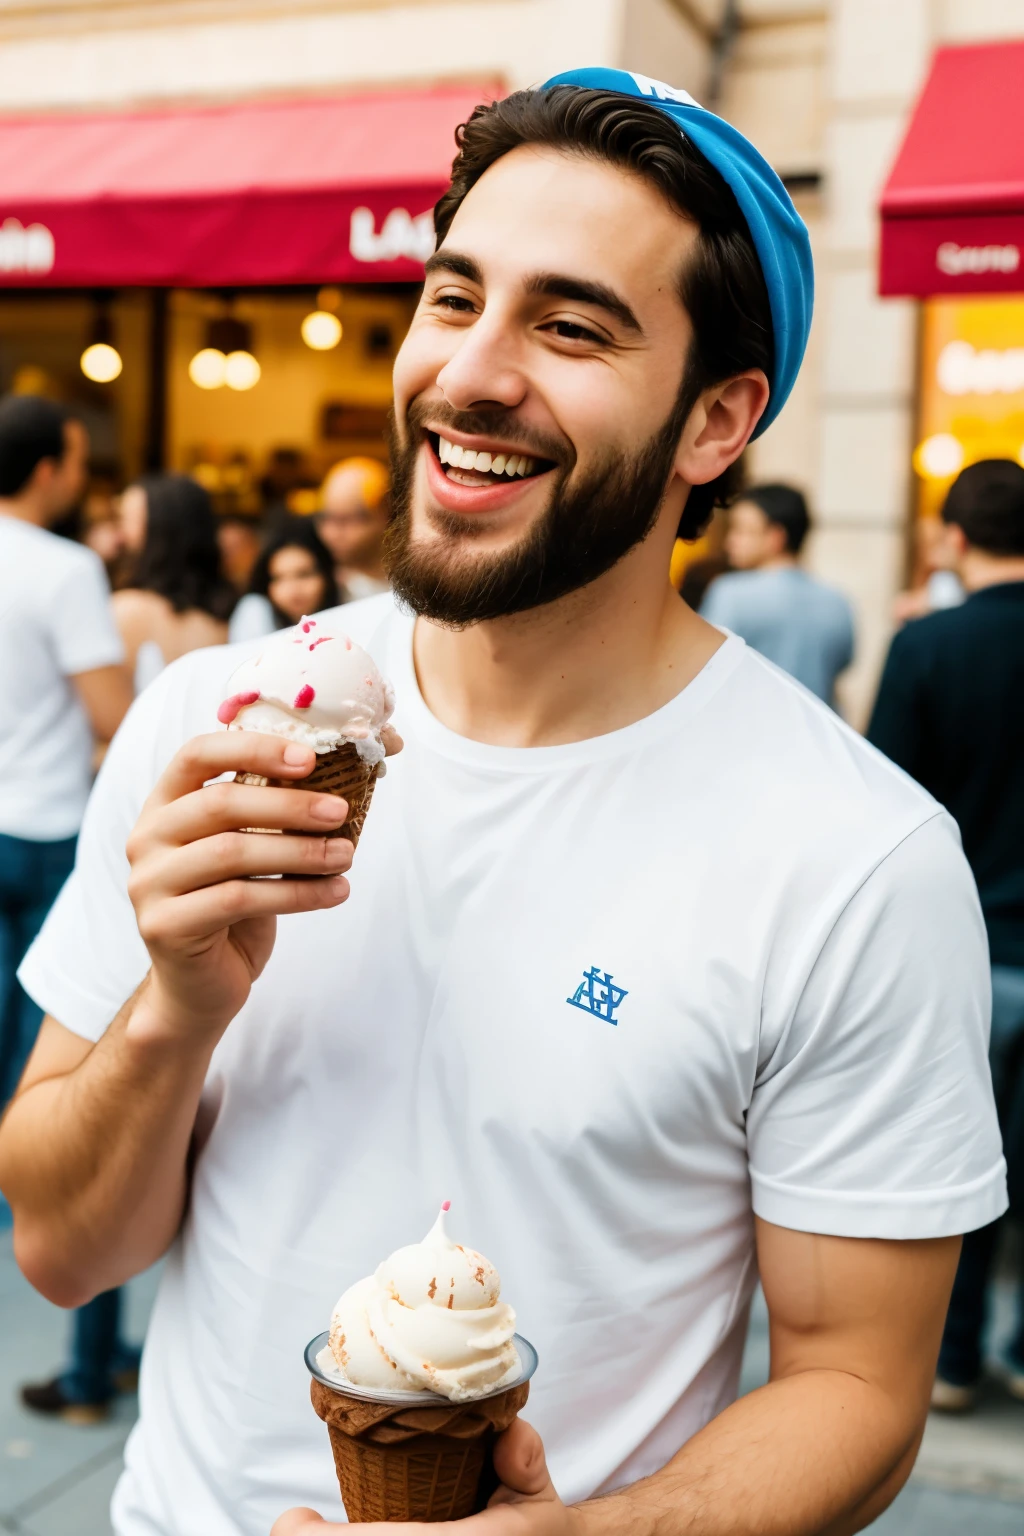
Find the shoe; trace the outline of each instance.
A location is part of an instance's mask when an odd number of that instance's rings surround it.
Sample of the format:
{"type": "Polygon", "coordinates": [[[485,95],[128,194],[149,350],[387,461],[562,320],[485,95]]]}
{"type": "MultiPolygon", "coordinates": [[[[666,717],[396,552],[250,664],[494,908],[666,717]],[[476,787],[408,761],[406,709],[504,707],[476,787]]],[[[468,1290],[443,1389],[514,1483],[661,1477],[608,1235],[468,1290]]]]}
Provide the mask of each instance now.
{"type": "Polygon", "coordinates": [[[970,1412],[975,1405],[976,1391],[975,1386],[964,1386],[956,1385],[936,1375],[933,1384],[930,1405],[933,1410],[953,1414],[970,1412]]]}
{"type": "Polygon", "coordinates": [[[80,1426],[89,1426],[103,1422],[109,1417],[110,1405],[106,1402],[76,1402],[68,1398],[62,1389],[60,1376],[48,1382],[24,1385],[20,1390],[20,1399],[23,1405],[32,1411],[60,1419],[67,1423],[80,1426]]]}
{"type": "Polygon", "coordinates": [[[1024,1371],[1016,1366],[1008,1366],[1005,1381],[1007,1389],[1012,1396],[1020,1401],[1024,1401],[1024,1371]]]}

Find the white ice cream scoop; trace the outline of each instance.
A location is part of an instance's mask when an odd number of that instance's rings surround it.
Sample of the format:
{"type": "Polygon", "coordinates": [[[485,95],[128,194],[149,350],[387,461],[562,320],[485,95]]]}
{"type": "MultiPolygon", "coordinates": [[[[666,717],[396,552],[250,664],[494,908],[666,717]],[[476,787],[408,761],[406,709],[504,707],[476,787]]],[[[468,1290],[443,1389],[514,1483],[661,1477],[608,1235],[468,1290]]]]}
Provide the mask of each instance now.
{"type": "Polygon", "coordinates": [[[218,719],[229,728],[272,734],[302,743],[322,755],[350,741],[366,763],[380,763],[386,752],[380,736],[394,709],[394,692],[367,652],[354,643],[335,622],[322,617],[302,619],[296,627],[275,633],[257,654],[240,664],[228,683],[230,692],[218,709],[218,719]]]}
{"type": "Polygon", "coordinates": [[[515,1312],[500,1300],[500,1277],[492,1264],[478,1252],[451,1241],[445,1229],[446,1202],[424,1241],[398,1249],[372,1275],[350,1287],[337,1302],[331,1321],[329,1348],[342,1374],[354,1385],[373,1389],[430,1390],[457,1402],[494,1392],[520,1372],[520,1362],[514,1342],[515,1312]]]}

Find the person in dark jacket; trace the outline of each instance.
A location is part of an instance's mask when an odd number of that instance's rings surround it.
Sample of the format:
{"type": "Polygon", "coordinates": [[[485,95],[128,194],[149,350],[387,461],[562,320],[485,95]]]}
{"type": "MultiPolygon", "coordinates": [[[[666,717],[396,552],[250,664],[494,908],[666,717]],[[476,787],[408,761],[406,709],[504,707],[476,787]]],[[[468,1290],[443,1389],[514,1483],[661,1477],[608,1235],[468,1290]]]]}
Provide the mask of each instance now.
{"type": "MultiPolygon", "coordinates": [[[[988,933],[992,968],[993,1011],[990,1056],[1008,1164],[1012,1211],[1019,1216],[1024,1205],[1024,891],[1024,467],[1010,460],[985,460],[963,470],[951,487],[941,513],[959,556],[959,571],[968,595],[962,606],[933,613],[909,624],[893,639],[868,733],[870,740],[936,797],[956,818],[978,888],[988,933]]],[[[995,1224],[966,1236],[946,1325],[932,1405],[956,1412],[971,1408],[982,1367],[981,1341],[997,1233],[995,1224]]],[[[1014,1395],[1024,1399],[1024,1287],[1022,1283],[1016,1332],[1006,1354],[1007,1384],[1014,1395]]]]}

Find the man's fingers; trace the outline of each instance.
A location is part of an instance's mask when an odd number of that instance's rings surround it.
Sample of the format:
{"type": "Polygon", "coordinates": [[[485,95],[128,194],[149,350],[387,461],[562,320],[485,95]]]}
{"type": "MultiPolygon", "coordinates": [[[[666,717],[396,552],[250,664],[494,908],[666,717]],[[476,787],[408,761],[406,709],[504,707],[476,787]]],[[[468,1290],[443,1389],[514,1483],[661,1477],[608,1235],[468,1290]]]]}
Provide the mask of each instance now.
{"type": "Polygon", "coordinates": [[[315,764],[315,754],[312,749],[265,733],[227,730],[218,733],[195,737],[180,748],[159,780],[147,802],[150,809],[163,805],[199,788],[208,781],[230,771],[255,773],[270,778],[300,779],[310,774],[315,764]]]}
{"type": "Polygon", "coordinates": [[[547,1467],[544,1449],[540,1434],[526,1421],[518,1417],[512,1424],[495,1442],[493,1457],[495,1470],[502,1486],[491,1500],[492,1504],[508,1502],[510,1496],[535,1497],[549,1495],[553,1500],[556,1496],[547,1467]]]}
{"type": "MultiPolygon", "coordinates": [[[[307,1508],[295,1508],[282,1515],[274,1524],[270,1536],[304,1536],[308,1533],[323,1531],[328,1525],[314,1510],[307,1508]]],[[[333,1529],[341,1529],[334,1525],[333,1529]]]]}
{"type": "Polygon", "coordinates": [[[138,861],[129,880],[129,892],[137,910],[149,899],[180,896],[234,879],[256,876],[295,875],[314,877],[346,872],[352,863],[353,846],[349,839],[293,836],[285,834],[235,831],[219,833],[175,849],[154,849],[149,857],[138,861]]]}
{"type": "Polygon", "coordinates": [[[144,942],[153,947],[207,938],[229,926],[251,918],[288,915],[336,907],[346,900],[350,892],[349,881],[342,875],[312,880],[230,880],[193,893],[150,903],[139,915],[138,926],[144,942]]]}
{"type": "Polygon", "coordinates": [[[150,840],[157,825],[159,842],[181,845],[194,842],[221,832],[254,826],[323,833],[327,829],[340,827],[348,814],[347,802],[340,797],[307,791],[243,785],[235,782],[214,783],[187,794],[160,809],[156,817],[143,822],[142,836],[150,840]]]}

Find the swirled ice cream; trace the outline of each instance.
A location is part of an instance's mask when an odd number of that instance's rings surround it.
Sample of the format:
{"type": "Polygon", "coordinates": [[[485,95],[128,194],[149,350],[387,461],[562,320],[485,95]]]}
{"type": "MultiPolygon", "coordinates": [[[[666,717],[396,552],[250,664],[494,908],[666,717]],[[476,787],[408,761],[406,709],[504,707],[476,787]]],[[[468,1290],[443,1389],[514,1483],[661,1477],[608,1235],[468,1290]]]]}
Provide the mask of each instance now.
{"type": "Polygon", "coordinates": [[[350,742],[366,765],[381,763],[386,753],[380,736],[394,709],[394,692],[369,655],[353,642],[331,618],[316,618],[304,617],[296,627],[275,633],[258,653],[238,666],[228,684],[230,692],[218,709],[218,719],[230,729],[253,731],[289,738],[323,754],[350,742]]]}
{"type": "Polygon", "coordinates": [[[373,1391],[432,1391],[458,1403],[492,1393],[516,1377],[521,1367],[514,1341],[515,1312],[500,1299],[500,1277],[492,1264],[478,1252],[451,1241],[446,1232],[447,1201],[424,1241],[397,1249],[376,1271],[344,1292],[332,1314],[328,1348],[322,1352],[350,1384],[373,1391]]]}

